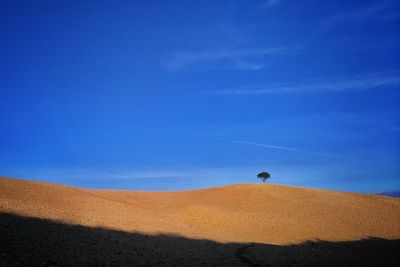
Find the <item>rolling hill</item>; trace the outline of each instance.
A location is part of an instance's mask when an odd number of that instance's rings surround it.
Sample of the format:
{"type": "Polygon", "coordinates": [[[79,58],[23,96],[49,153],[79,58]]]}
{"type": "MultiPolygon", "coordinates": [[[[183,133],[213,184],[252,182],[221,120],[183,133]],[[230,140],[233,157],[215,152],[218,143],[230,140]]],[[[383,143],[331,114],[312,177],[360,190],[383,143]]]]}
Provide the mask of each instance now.
{"type": "MultiPolygon", "coordinates": [[[[221,244],[254,244],[274,246],[288,246],[312,241],[335,242],[350,242],[372,237],[387,240],[400,239],[400,200],[385,196],[349,193],[269,184],[240,184],[199,190],[168,192],[119,191],[113,190],[90,190],[48,183],[14,179],[2,177],[0,181],[0,212],[7,220],[21,222],[23,217],[34,221],[28,225],[37,225],[37,220],[90,229],[103,229],[110,231],[139,234],[146,236],[172,236],[192,240],[207,240],[221,244]]],[[[246,260],[239,250],[236,260],[241,259],[241,264],[245,264],[246,260]]],[[[254,258],[263,258],[255,252],[254,258]]],[[[12,235],[9,242],[14,242],[12,235]]]]}
{"type": "Polygon", "coordinates": [[[299,242],[312,239],[334,240],[352,240],[370,236],[386,238],[400,238],[400,200],[382,196],[349,193],[275,185],[253,184],[243,184],[192,191],[158,192],[90,190],[39,182],[1,178],[0,183],[0,211],[26,216],[42,218],[87,226],[100,227],[126,231],[137,231],[147,233],[173,233],[189,237],[202,238],[227,242],[255,242],[281,244],[299,242]]]}

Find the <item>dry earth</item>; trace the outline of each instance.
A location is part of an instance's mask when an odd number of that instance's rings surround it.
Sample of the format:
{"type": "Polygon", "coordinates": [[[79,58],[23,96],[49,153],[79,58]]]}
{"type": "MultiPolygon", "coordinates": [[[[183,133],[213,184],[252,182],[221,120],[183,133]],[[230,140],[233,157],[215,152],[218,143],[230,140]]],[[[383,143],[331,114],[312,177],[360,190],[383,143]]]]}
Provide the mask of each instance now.
{"type": "Polygon", "coordinates": [[[275,185],[243,184],[192,191],[162,192],[91,190],[46,183],[6,178],[0,178],[1,247],[0,256],[0,266],[21,265],[32,263],[44,265],[139,266],[306,266],[314,265],[381,266],[395,266],[400,263],[398,255],[400,234],[400,200],[390,197],[275,185]]]}

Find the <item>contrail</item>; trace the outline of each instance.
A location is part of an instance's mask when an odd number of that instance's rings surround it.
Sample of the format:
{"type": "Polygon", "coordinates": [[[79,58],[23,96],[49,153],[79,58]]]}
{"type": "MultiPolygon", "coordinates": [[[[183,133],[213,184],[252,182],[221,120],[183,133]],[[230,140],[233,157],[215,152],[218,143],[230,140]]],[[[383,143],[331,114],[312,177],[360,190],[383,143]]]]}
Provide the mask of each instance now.
{"type": "Polygon", "coordinates": [[[273,145],[265,144],[258,143],[254,142],[239,140],[234,140],[230,142],[241,144],[249,145],[267,148],[283,150],[297,152],[311,154],[329,157],[342,158],[341,156],[326,153],[322,153],[313,151],[305,150],[289,147],[273,145]]]}
{"type": "Polygon", "coordinates": [[[378,89],[385,86],[385,87],[396,88],[400,85],[400,72],[393,72],[391,73],[378,73],[366,75],[362,75],[346,78],[337,78],[302,81],[295,83],[256,84],[250,85],[246,85],[224,89],[217,89],[206,92],[209,95],[253,95],[276,94],[310,92],[335,92],[358,91],[374,89],[378,89]]]}

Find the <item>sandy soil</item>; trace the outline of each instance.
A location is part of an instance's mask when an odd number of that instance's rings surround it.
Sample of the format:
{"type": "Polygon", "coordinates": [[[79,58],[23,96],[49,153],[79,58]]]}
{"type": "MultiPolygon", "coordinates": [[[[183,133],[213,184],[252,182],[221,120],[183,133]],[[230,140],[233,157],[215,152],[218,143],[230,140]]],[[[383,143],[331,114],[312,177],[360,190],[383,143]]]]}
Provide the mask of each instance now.
{"type": "Polygon", "coordinates": [[[108,228],[126,231],[137,231],[147,233],[173,233],[189,237],[202,238],[226,242],[252,242],[282,244],[316,239],[329,240],[353,240],[371,236],[389,239],[400,238],[400,200],[382,196],[358,194],[275,185],[253,184],[242,184],[201,190],[169,192],[116,191],[88,190],[52,184],[14,179],[0,178],[0,211],[21,215],[56,220],[79,225],[108,228]]]}
{"type": "Polygon", "coordinates": [[[142,234],[146,236],[157,236],[161,234],[191,240],[205,239],[219,244],[248,243],[258,243],[258,245],[236,248],[228,248],[236,251],[236,265],[251,266],[264,266],[246,262],[246,257],[239,253],[257,254],[257,246],[267,245],[290,245],[312,240],[337,241],[349,241],[372,237],[388,240],[400,239],[400,200],[383,196],[359,194],[266,184],[243,184],[199,190],[171,192],[152,192],[97,190],[86,190],[78,188],[46,183],[6,178],[0,178],[0,213],[5,214],[8,221],[15,219],[7,217],[17,215],[23,218],[39,218],[43,220],[93,229],[106,229],[118,232],[142,234]]]}

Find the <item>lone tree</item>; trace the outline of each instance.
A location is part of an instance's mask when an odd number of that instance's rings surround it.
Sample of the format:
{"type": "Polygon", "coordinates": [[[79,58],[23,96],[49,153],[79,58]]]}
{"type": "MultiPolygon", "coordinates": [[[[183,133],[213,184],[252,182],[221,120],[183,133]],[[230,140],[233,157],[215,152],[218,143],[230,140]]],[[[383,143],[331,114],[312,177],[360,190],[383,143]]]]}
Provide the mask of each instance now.
{"type": "Polygon", "coordinates": [[[263,183],[265,183],[265,179],[266,181],[269,177],[270,179],[270,174],[267,172],[262,172],[258,174],[257,173],[257,178],[259,178],[263,180],[263,183]]]}

